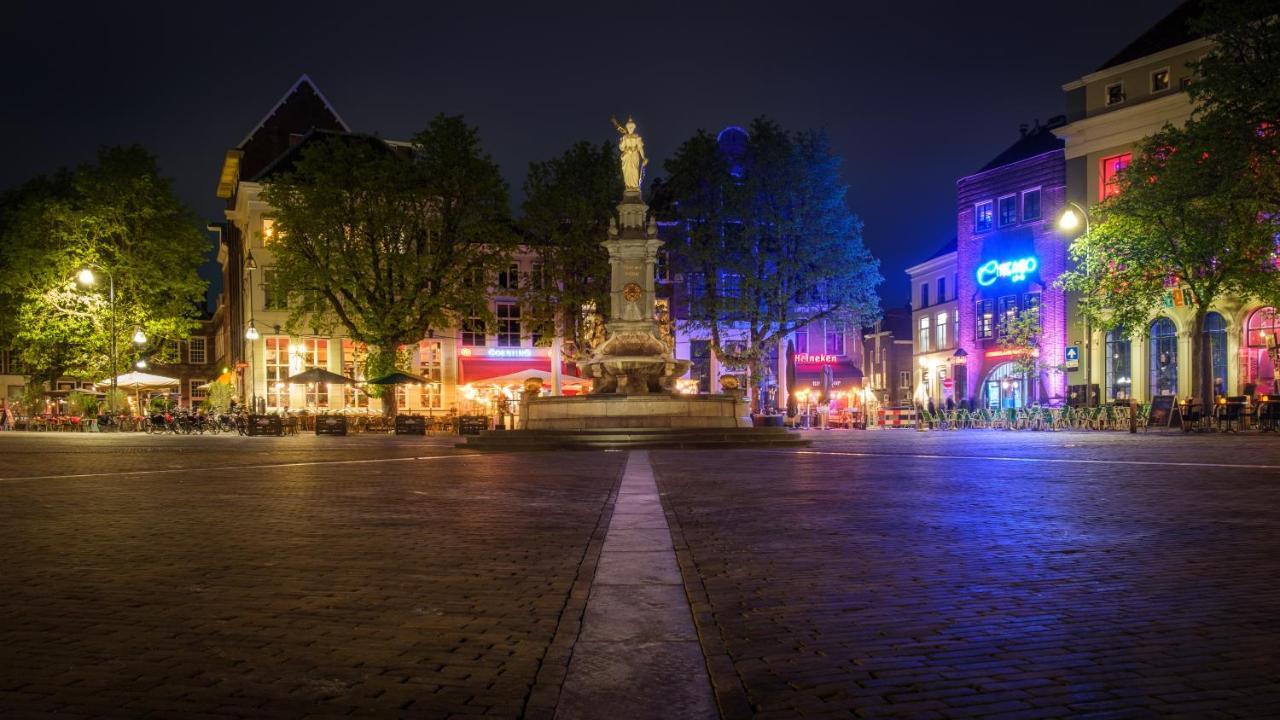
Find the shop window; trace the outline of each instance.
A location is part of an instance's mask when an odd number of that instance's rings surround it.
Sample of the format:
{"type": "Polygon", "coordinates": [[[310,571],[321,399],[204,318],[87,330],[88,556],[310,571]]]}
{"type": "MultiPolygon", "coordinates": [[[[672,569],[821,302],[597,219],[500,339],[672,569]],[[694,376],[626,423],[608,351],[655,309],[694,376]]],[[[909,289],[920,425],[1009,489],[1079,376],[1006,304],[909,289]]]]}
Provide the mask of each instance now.
{"type": "MultiPolygon", "coordinates": [[[[314,368],[328,369],[328,338],[302,338],[298,345],[299,371],[314,368]]],[[[306,406],[318,408],[327,408],[329,404],[329,385],[325,383],[310,383],[305,386],[304,394],[306,406]]]]}
{"type": "Polygon", "coordinates": [[[1178,354],[1176,325],[1169,319],[1161,317],[1155,320],[1150,327],[1150,387],[1152,396],[1176,396],[1178,392],[1178,381],[1177,374],[1178,354]]]}
{"type": "Polygon", "coordinates": [[[290,376],[290,342],[288,337],[282,336],[268,336],[264,342],[264,366],[266,386],[266,403],[268,407],[277,408],[288,408],[288,389],[284,381],[290,376]]]}
{"type": "Polygon", "coordinates": [[[1249,318],[1246,339],[1247,345],[1251,348],[1267,348],[1277,345],[1277,332],[1280,332],[1280,315],[1274,307],[1264,307],[1254,312],[1249,318]]]}
{"type": "Polygon", "coordinates": [[[993,201],[985,201],[976,204],[974,214],[974,228],[975,232],[982,232],[990,230],[993,226],[994,216],[993,201]]]}
{"type": "Polygon", "coordinates": [[[1123,401],[1132,398],[1131,343],[1124,328],[1113,328],[1105,334],[1105,377],[1106,389],[1109,399],[1123,401]]]}
{"type": "Polygon", "coordinates": [[[1100,176],[1100,199],[1104,200],[1118,194],[1120,190],[1120,176],[1123,170],[1128,167],[1131,160],[1131,152],[1102,159],[1101,161],[1100,176]]]}
{"type": "Polygon", "coordinates": [[[1209,344],[1210,351],[1214,393],[1218,395],[1226,395],[1227,353],[1227,327],[1226,322],[1222,315],[1216,312],[1210,312],[1205,316],[1204,327],[1205,339],[1209,344]]]}
{"type": "MultiPolygon", "coordinates": [[[[366,380],[365,371],[367,355],[365,344],[343,339],[342,344],[342,360],[341,371],[344,376],[357,380],[366,380]]],[[[355,384],[344,385],[344,406],[351,408],[369,408],[371,399],[355,384]]]]}
{"type": "Polygon", "coordinates": [[[1041,190],[1040,192],[1040,188],[1024,191],[1022,195],[1022,205],[1023,221],[1030,221],[1039,219],[1041,216],[1041,190]]]}
{"type": "Polygon", "coordinates": [[[498,303],[496,308],[497,312],[497,346],[502,347],[519,347],[521,338],[520,313],[520,305],[513,303],[498,303]]]}
{"type": "Polygon", "coordinates": [[[1017,204],[1015,195],[1010,195],[999,199],[999,226],[1004,227],[1016,223],[1017,219],[1017,204]]]}
{"type": "Polygon", "coordinates": [[[443,359],[442,342],[435,340],[424,340],[419,342],[419,375],[429,381],[421,387],[419,402],[423,409],[439,409],[443,408],[442,397],[442,377],[443,359]]]}

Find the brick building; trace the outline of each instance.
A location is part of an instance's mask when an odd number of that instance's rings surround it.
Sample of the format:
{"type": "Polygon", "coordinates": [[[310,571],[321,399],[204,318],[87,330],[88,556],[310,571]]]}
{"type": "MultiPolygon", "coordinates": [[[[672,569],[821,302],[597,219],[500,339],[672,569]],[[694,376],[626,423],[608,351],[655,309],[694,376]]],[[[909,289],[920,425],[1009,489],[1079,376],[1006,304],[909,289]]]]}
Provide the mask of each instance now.
{"type": "Polygon", "coordinates": [[[882,318],[864,332],[863,341],[864,384],[874,392],[877,402],[882,406],[890,407],[910,404],[914,387],[912,325],[912,309],[908,306],[886,310],[882,318]]]}
{"type": "Polygon", "coordinates": [[[957,361],[953,363],[957,401],[968,400],[976,407],[1020,406],[1032,403],[1059,404],[1068,400],[1063,366],[1066,343],[1067,294],[1053,285],[1068,263],[1068,241],[1055,226],[1065,200],[1066,181],[1063,142],[1051,132],[1064,121],[1057,117],[1046,126],[1023,127],[1021,138],[977,172],[957,181],[957,310],[959,317],[957,361]],[[998,346],[1001,320],[1037,308],[1041,319],[1040,358],[1044,368],[1037,378],[1015,378],[1007,353],[998,346]]]}

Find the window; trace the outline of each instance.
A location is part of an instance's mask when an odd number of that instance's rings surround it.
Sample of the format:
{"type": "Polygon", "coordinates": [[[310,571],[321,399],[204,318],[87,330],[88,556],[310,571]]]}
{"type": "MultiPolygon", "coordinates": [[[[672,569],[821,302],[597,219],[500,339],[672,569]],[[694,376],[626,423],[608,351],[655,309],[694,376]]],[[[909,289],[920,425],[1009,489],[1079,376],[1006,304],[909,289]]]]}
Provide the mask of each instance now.
{"type": "Polygon", "coordinates": [[[461,330],[461,344],[464,346],[486,346],[486,333],[483,321],[480,317],[473,316],[464,320],[461,330]]]}
{"type": "Polygon", "coordinates": [[[946,301],[946,280],[944,276],[943,278],[938,278],[937,282],[938,290],[938,302],[941,303],[946,301]]]}
{"type": "Polygon", "coordinates": [[[263,304],[263,308],[267,310],[282,310],[287,308],[289,295],[278,278],[278,271],[274,268],[264,268],[262,272],[263,304]]]}
{"type": "Polygon", "coordinates": [[[1227,327],[1226,322],[1222,315],[1216,312],[1209,312],[1206,316],[1204,322],[1205,339],[1209,344],[1211,360],[1214,394],[1221,395],[1226,395],[1227,353],[1227,327]]]}
{"type": "Polygon", "coordinates": [[[273,218],[262,218],[262,244],[265,246],[271,244],[276,238],[273,218]]]}
{"type": "Polygon", "coordinates": [[[1101,161],[1100,180],[1100,199],[1104,200],[1115,195],[1120,192],[1120,173],[1129,165],[1131,158],[1130,152],[1106,158],[1101,161]]]}
{"type": "Polygon", "coordinates": [[[534,262],[531,267],[530,281],[534,289],[540,290],[545,288],[545,267],[543,263],[539,262],[534,262]]]}
{"type": "Polygon", "coordinates": [[[1178,352],[1176,327],[1170,319],[1161,317],[1155,320],[1150,327],[1150,391],[1152,396],[1167,396],[1176,395],[1178,391],[1177,372],[1178,352]]]}
{"type": "Polygon", "coordinates": [[[498,279],[497,288],[505,290],[514,290],[519,288],[519,265],[515,263],[511,263],[505,270],[498,272],[498,279]]]}
{"type": "Polygon", "coordinates": [[[825,352],[832,355],[843,356],[846,350],[845,343],[845,329],[843,323],[832,322],[828,321],[825,325],[825,352]]]}
{"type": "Polygon", "coordinates": [[[929,305],[929,287],[928,283],[922,283],[920,286],[920,309],[927,308],[929,305]]]}
{"type": "Polygon", "coordinates": [[[1041,294],[1038,292],[1029,292],[1024,295],[1024,300],[1023,309],[1029,314],[1034,313],[1039,324],[1039,315],[1041,299],[1041,294]]]}
{"type": "Polygon", "coordinates": [[[290,374],[289,353],[289,338],[281,336],[271,336],[264,339],[264,365],[266,385],[266,403],[269,407],[278,408],[288,407],[288,389],[284,382],[290,374]]]}
{"type": "Polygon", "coordinates": [[[1171,84],[1170,81],[1170,69],[1167,67],[1152,72],[1150,77],[1151,81],[1150,85],[1152,93],[1159,93],[1169,89],[1171,84]]]}
{"type": "Polygon", "coordinates": [[[741,294],[741,275],[734,273],[722,273],[720,278],[721,286],[721,296],[727,298],[738,298],[741,294]]]}
{"type": "Polygon", "coordinates": [[[1125,99],[1125,95],[1123,91],[1123,83],[1119,82],[1106,86],[1105,91],[1105,105],[1110,106],[1122,103],[1125,99]]]}
{"type": "Polygon", "coordinates": [[[998,301],[999,313],[999,321],[1002,329],[1005,324],[1016,318],[1018,310],[1018,304],[1016,295],[1001,296],[998,301]]]}
{"type": "Polygon", "coordinates": [[[198,404],[202,404],[207,398],[207,391],[199,387],[208,383],[208,380],[200,379],[188,379],[189,389],[190,407],[194,409],[198,404]]]}
{"type": "Polygon", "coordinates": [[[497,346],[502,347],[519,347],[521,338],[520,315],[520,305],[513,303],[497,303],[497,346]]]}
{"type": "Polygon", "coordinates": [[[928,352],[930,349],[930,317],[926,315],[919,318],[919,330],[917,336],[918,352],[928,352]]]}
{"type": "Polygon", "coordinates": [[[193,337],[189,339],[188,348],[188,356],[189,364],[196,365],[202,365],[207,363],[207,342],[205,337],[193,337]]]}
{"type": "Polygon", "coordinates": [[[709,393],[711,388],[711,366],[712,354],[709,340],[690,340],[690,377],[697,381],[698,393],[709,393]]]}
{"type": "Polygon", "coordinates": [[[1115,328],[1108,331],[1105,337],[1105,380],[1108,397],[1114,400],[1127,400],[1131,398],[1132,383],[1131,366],[1131,343],[1124,328],[1115,328]]]}
{"type": "MultiPolygon", "coordinates": [[[[299,346],[299,365],[302,370],[313,368],[328,369],[328,340],[324,338],[317,338],[311,337],[301,339],[299,346]]],[[[308,407],[327,408],[329,404],[329,387],[327,383],[312,383],[305,386],[305,402],[308,407]]]]}
{"type": "Polygon", "coordinates": [[[991,338],[994,334],[994,302],[989,299],[976,301],[975,311],[976,324],[975,322],[976,336],[979,339],[991,338]]]}
{"type": "Polygon", "coordinates": [[[912,388],[911,385],[911,379],[912,373],[909,371],[899,371],[899,389],[904,393],[910,393],[912,388]]]}
{"type": "Polygon", "coordinates": [[[659,250],[656,255],[655,270],[655,280],[658,282],[669,282],[671,279],[671,272],[670,253],[666,250],[659,250]]]}
{"type": "Polygon", "coordinates": [[[993,205],[992,201],[985,201],[975,205],[975,213],[974,226],[975,232],[982,232],[990,230],[993,225],[993,205]]]}
{"type": "Polygon", "coordinates": [[[798,353],[809,353],[809,333],[807,327],[795,329],[794,337],[795,351],[798,353]]]}
{"type": "MultiPolygon", "coordinates": [[[[342,374],[347,377],[358,380],[365,380],[365,362],[367,358],[367,350],[363,344],[343,339],[342,344],[342,374]]],[[[370,398],[355,384],[344,385],[344,406],[351,408],[367,408],[370,404],[370,398]]]]}
{"type": "Polygon", "coordinates": [[[999,225],[1002,227],[1014,224],[1017,220],[1017,204],[1015,195],[1009,195],[999,199],[999,225]]]}
{"type": "Polygon", "coordinates": [[[442,397],[442,373],[443,361],[442,342],[435,340],[424,340],[419,342],[419,374],[429,381],[420,388],[420,407],[427,409],[439,409],[443,408],[442,397]]]}
{"type": "Polygon", "coordinates": [[[949,334],[948,315],[945,311],[937,314],[934,318],[936,339],[936,349],[940,350],[945,349],[949,346],[948,332],[949,334]]]}
{"type": "Polygon", "coordinates": [[[1022,201],[1023,221],[1038,220],[1041,216],[1041,192],[1039,188],[1024,191],[1022,195],[1022,201]]]}

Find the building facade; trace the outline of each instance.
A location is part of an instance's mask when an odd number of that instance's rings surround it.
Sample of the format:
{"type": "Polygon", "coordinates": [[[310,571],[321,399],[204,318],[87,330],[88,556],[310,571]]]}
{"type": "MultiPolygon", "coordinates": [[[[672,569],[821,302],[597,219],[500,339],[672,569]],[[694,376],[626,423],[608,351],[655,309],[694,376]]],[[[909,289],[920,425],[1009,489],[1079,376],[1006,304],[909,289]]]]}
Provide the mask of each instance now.
{"type": "MultiPolygon", "coordinates": [[[[309,410],[316,412],[377,409],[381,407],[356,385],[290,384],[287,379],[309,368],[319,368],[363,381],[365,348],[348,337],[340,326],[330,332],[288,330],[288,321],[293,304],[302,300],[276,278],[272,245],[275,240],[273,210],[261,197],[273,174],[288,166],[309,143],[333,136],[355,137],[312,82],[304,75],[240,144],[227,152],[217,192],[227,203],[224,222],[211,227],[221,235],[219,257],[223,269],[224,291],[220,297],[214,354],[218,362],[234,370],[239,396],[262,412],[309,410]]],[[[526,248],[514,254],[508,267],[490,279],[490,309],[497,322],[491,326],[474,317],[453,328],[443,328],[400,350],[409,356],[409,370],[427,380],[426,384],[396,386],[399,408],[408,412],[486,414],[494,412],[504,388],[520,385],[505,376],[528,370],[544,371],[567,387],[578,387],[559,359],[559,350],[524,332],[517,293],[522,280],[537,272],[536,254],[526,248]]],[[[406,144],[363,138],[399,151],[406,144]]]]}
{"type": "Polygon", "coordinates": [[[945,406],[948,399],[956,402],[963,397],[963,388],[956,388],[955,371],[957,340],[959,333],[959,315],[957,311],[958,273],[956,241],[952,240],[926,261],[906,269],[912,287],[911,326],[913,330],[913,349],[914,385],[909,397],[914,400],[923,403],[926,397],[933,400],[938,407],[945,406]]]}
{"type": "MultiPolygon", "coordinates": [[[[1070,123],[1054,132],[1065,141],[1067,199],[1084,210],[1119,191],[1118,174],[1127,166],[1141,140],[1168,124],[1179,126],[1189,119],[1194,108],[1186,89],[1195,79],[1190,64],[1206,55],[1213,45],[1207,38],[1196,37],[1187,23],[1201,11],[1201,3],[1192,1],[1182,5],[1093,72],[1064,85],[1070,123]]],[[[1159,396],[1189,397],[1196,392],[1190,359],[1195,310],[1190,294],[1178,287],[1168,287],[1162,309],[1139,328],[1092,327],[1073,311],[1069,316],[1070,342],[1082,347],[1080,368],[1069,372],[1071,386],[1094,386],[1101,402],[1136,400],[1146,401],[1159,396]]],[[[1274,372],[1269,352],[1273,354],[1278,323],[1276,309],[1246,297],[1231,297],[1218,300],[1207,315],[1205,336],[1210,343],[1215,394],[1239,395],[1274,372]]],[[[1087,216],[1077,232],[1087,228],[1087,216]]]]}
{"type": "Polygon", "coordinates": [[[915,384],[915,371],[912,328],[912,312],[909,306],[886,310],[882,318],[863,333],[863,362],[864,386],[872,391],[875,400],[881,407],[898,407],[910,405],[915,384]]]}

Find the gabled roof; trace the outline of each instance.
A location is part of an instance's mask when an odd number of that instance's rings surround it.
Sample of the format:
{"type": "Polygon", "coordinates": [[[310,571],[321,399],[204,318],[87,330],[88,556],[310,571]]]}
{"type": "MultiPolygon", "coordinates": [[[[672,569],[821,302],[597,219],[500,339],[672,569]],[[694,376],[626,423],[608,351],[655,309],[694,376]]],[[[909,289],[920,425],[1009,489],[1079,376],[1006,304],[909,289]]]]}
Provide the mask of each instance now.
{"type": "Polygon", "coordinates": [[[340,116],[336,110],[305,72],[298,79],[281,97],[278,101],[249,132],[235,148],[243,150],[257,132],[265,126],[268,122],[300,88],[306,87],[317,96],[339,125],[342,131],[351,132],[350,128],[340,116]]]}
{"type": "Polygon", "coordinates": [[[1202,0],[1186,0],[1099,67],[1098,71],[1124,64],[1197,39],[1201,35],[1192,29],[1191,23],[1203,14],[1204,8],[1202,0]]]}
{"type": "Polygon", "coordinates": [[[945,244],[936,252],[925,261],[936,259],[958,251],[958,237],[953,237],[950,241],[945,244]]]}
{"type": "Polygon", "coordinates": [[[1053,118],[1048,125],[1036,125],[1030,129],[1026,129],[1018,140],[977,171],[980,173],[1056,150],[1062,150],[1065,146],[1065,141],[1052,134],[1051,128],[1059,126],[1058,118],[1053,118]]]}

